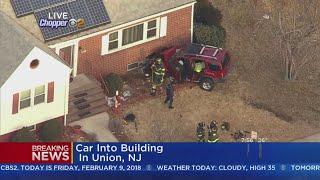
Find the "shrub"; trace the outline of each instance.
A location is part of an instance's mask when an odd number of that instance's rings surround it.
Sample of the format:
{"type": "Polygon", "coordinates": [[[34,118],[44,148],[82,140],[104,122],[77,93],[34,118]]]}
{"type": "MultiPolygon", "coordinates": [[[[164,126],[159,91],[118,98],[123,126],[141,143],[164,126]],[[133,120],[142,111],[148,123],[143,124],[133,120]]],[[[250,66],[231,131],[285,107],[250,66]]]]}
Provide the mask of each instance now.
{"type": "Polygon", "coordinates": [[[37,140],[35,133],[31,131],[27,128],[23,128],[19,130],[12,136],[11,141],[12,142],[36,142],[37,140]]]}
{"type": "Polygon", "coordinates": [[[48,142],[61,141],[63,132],[63,124],[57,120],[52,120],[45,122],[43,126],[41,128],[39,132],[39,136],[41,141],[48,142]]]}
{"type": "Polygon", "coordinates": [[[111,97],[112,97],[116,95],[116,91],[122,91],[123,87],[123,80],[119,75],[112,73],[110,74],[108,74],[104,79],[105,83],[106,82],[108,90],[109,90],[109,94],[107,94],[111,97]]]}
{"type": "Polygon", "coordinates": [[[201,24],[195,24],[194,31],[194,40],[196,43],[209,45],[219,47],[224,47],[225,43],[226,35],[225,29],[224,28],[220,26],[216,26],[212,25],[212,26],[201,24]]]}

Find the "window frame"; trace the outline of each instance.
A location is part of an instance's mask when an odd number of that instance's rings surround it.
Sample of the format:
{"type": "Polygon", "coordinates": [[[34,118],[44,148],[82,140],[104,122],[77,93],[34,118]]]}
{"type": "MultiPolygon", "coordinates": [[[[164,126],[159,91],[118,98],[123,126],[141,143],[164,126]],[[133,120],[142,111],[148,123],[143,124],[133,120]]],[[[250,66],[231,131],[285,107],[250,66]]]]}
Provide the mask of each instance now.
{"type": "MultiPolygon", "coordinates": [[[[160,38],[160,17],[156,17],[158,18],[153,18],[148,20],[133,24],[134,25],[129,26],[113,31],[111,31],[107,34],[103,36],[102,37],[102,44],[101,55],[105,55],[120,51],[126,49],[151,41],[155,40],[160,38]],[[143,39],[135,42],[124,45],[122,43],[123,39],[123,31],[130,28],[140,25],[143,24],[143,39]],[[110,41],[109,41],[111,33],[112,34],[116,32],[118,32],[118,48],[117,48],[110,50],[109,51],[109,47],[110,41]],[[156,36],[148,38],[147,39],[148,27],[148,23],[153,21],[156,20],[156,26],[154,29],[156,29],[156,36]]],[[[149,29],[152,30],[154,30],[153,29],[149,29]]]]}
{"type": "Polygon", "coordinates": [[[120,32],[117,31],[113,32],[109,34],[108,35],[108,40],[109,38],[108,45],[108,51],[111,51],[119,48],[119,33],[120,32]],[[112,49],[110,49],[110,44],[114,42],[117,42],[117,47],[112,49]],[[115,40],[111,40],[110,42],[110,37],[113,33],[114,34],[117,33],[117,37],[115,40]]]}
{"type": "Polygon", "coordinates": [[[48,92],[48,88],[47,84],[42,84],[44,85],[39,85],[33,88],[27,89],[28,90],[23,90],[19,92],[19,101],[18,106],[19,112],[22,111],[26,110],[32,107],[37,106],[44,104],[48,104],[46,100],[48,95],[47,90],[48,92]],[[35,104],[35,98],[43,95],[44,95],[44,101],[40,103],[35,104]],[[40,87],[43,86],[44,86],[44,92],[42,94],[36,95],[36,88],[40,87]],[[26,100],[30,100],[30,105],[26,107],[22,108],[21,107],[21,102],[26,100]],[[22,99],[20,98],[22,97],[21,94],[26,91],[30,91],[30,96],[26,98],[22,99]]]}
{"type": "Polygon", "coordinates": [[[147,22],[147,27],[146,31],[147,35],[147,39],[149,39],[153,38],[157,36],[157,32],[159,29],[157,25],[157,20],[158,19],[155,19],[147,22]],[[154,36],[148,37],[148,33],[151,31],[154,31],[152,30],[156,30],[156,34],[154,36]],[[155,27],[153,27],[149,28],[149,23],[154,22],[152,21],[156,21],[155,23],[155,27]]]}
{"type": "Polygon", "coordinates": [[[32,105],[32,90],[30,89],[26,90],[24,90],[19,92],[19,111],[30,108],[32,105]],[[28,106],[21,108],[21,102],[25,101],[27,100],[31,101],[29,102],[29,106],[28,106]],[[20,95],[24,92],[27,92],[25,91],[29,91],[29,95],[27,98],[23,98],[22,100],[22,95],[20,95]]]}
{"type": "Polygon", "coordinates": [[[47,90],[46,85],[42,85],[38,86],[34,88],[33,99],[33,105],[35,106],[45,103],[47,98],[47,92],[46,94],[47,90]],[[43,100],[44,101],[36,104],[35,100],[36,100],[37,97],[41,96],[44,95],[43,100]],[[43,93],[39,94],[40,95],[36,95],[36,89],[40,87],[43,87],[43,93]]]}
{"type": "MultiPolygon", "coordinates": [[[[141,23],[127,28],[125,28],[121,30],[122,42],[120,42],[122,48],[123,47],[128,46],[128,45],[136,43],[140,41],[143,41],[144,39],[144,34],[145,28],[144,23],[141,23]],[[143,27],[142,28],[142,39],[127,43],[128,44],[124,44],[124,33],[127,29],[128,30],[136,28],[139,30],[139,26],[143,27]]],[[[132,34],[134,33],[130,33],[130,32],[129,30],[129,34],[132,34]]],[[[139,31],[138,33],[140,33],[139,31]]]]}

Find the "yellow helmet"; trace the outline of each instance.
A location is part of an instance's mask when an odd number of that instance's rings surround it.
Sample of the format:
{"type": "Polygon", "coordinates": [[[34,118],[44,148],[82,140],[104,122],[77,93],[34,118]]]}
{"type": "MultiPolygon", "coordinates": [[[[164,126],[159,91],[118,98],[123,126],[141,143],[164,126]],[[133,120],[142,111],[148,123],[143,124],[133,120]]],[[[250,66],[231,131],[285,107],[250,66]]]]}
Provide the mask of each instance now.
{"type": "Polygon", "coordinates": [[[157,58],[159,59],[156,59],[156,61],[158,64],[162,63],[162,59],[161,58],[157,58]]]}

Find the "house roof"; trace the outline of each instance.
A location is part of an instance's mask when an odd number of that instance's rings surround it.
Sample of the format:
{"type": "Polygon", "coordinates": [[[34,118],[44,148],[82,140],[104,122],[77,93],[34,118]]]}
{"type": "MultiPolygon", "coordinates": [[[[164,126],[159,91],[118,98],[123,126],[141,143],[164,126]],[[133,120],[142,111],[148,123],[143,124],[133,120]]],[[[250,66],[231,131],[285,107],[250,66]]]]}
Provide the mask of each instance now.
{"type": "Polygon", "coordinates": [[[13,19],[24,28],[26,29],[38,39],[44,42],[48,45],[52,45],[57,43],[66,41],[80,37],[113,27],[132,21],[155,14],[178,7],[195,2],[195,0],[104,0],[104,3],[111,20],[111,23],[94,28],[80,32],[50,41],[45,42],[40,30],[38,26],[35,18],[33,14],[17,18],[16,17],[10,2],[10,0],[0,0],[0,11],[2,11],[13,19]]]}
{"type": "Polygon", "coordinates": [[[9,17],[0,11],[0,75],[0,88],[4,84],[11,75],[23,61],[25,58],[31,51],[34,47],[38,47],[56,59],[65,64],[64,61],[49,48],[45,44],[41,42],[26,31],[17,24],[9,17]]]}

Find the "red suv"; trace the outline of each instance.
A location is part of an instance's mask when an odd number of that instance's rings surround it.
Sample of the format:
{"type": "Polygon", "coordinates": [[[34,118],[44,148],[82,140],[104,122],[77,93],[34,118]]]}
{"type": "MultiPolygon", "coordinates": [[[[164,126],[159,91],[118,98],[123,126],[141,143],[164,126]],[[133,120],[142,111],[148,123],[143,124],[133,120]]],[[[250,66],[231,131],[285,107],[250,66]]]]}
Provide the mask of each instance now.
{"type": "Polygon", "coordinates": [[[180,82],[185,80],[199,83],[201,88],[207,91],[212,91],[215,82],[220,82],[225,78],[229,71],[231,65],[230,60],[230,54],[226,50],[216,47],[198,44],[191,44],[187,49],[181,49],[177,47],[172,47],[164,49],[159,52],[152,55],[147,64],[145,73],[148,74],[148,70],[150,66],[156,58],[161,58],[163,61],[166,69],[167,75],[173,77],[180,82]],[[201,72],[196,72],[195,69],[196,63],[202,63],[202,68],[201,72]]]}

